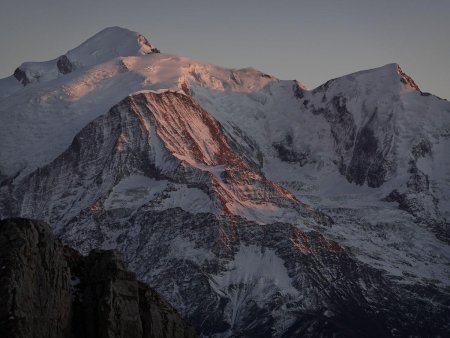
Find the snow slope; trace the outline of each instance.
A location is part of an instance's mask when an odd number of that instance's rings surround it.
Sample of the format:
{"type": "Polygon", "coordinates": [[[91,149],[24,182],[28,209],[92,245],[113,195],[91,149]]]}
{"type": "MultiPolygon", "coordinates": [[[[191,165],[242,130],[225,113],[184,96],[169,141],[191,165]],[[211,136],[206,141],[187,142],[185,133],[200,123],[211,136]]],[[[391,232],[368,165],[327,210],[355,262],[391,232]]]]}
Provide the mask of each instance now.
{"type": "MultiPolygon", "coordinates": [[[[246,69],[233,71],[210,65],[199,63],[184,57],[155,53],[141,56],[117,57],[105,60],[101,58],[99,64],[90,65],[89,61],[86,67],[48,81],[29,85],[12,94],[0,101],[0,117],[3,122],[0,128],[0,142],[5,145],[0,151],[0,173],[9,176],[14,175],[20,171],[28,172],[49,162],[69,146],[72,139],[87,123],[106,112],[115,104],[129,94],[145,90],[159,91],[164,90],[180,91],[188,79],[195,79],[200,83],[205,83],[223,89],[223,82],[229,81],[230,76],[245,77],[245,81],[239,84],[233,83],[232,88],[237,91],[247,91],[259,88],[271,81],[256,70],[246,69]]],[[[9,86],[4,85],[0,87],[0,97],[8,94],[9,86]]],[[[90,39],[85,44],[91,45],[90,39]]],[[[135,54],[137,55],[142,51],[138,50],[135,54]]],[[[84,44],[78,48],[84,49],[84,44]]],[[[12,80],[8,78],[8,83],[12,80]]]]}

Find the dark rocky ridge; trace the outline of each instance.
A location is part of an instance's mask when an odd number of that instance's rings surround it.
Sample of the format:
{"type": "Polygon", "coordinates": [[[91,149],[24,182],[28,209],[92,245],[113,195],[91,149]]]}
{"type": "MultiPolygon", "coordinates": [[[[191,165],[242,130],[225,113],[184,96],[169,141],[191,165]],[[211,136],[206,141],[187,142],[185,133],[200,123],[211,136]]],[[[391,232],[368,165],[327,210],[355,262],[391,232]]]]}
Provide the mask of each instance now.
{"type": "Polygon", "coordinates": [[[145,284],[137,281],[134,273],[127,271],[121,255],[115,251],[94,250],[87,256],[83,256],[73,249],[66,247],[52,235],[49,226],[42,222],[23,219],[8,219],[0,222],[0,264],[2,272],[0,276],[0,337],[130,337],[195,337],[195,331],[181,319],[176,310],[145,284]]]}

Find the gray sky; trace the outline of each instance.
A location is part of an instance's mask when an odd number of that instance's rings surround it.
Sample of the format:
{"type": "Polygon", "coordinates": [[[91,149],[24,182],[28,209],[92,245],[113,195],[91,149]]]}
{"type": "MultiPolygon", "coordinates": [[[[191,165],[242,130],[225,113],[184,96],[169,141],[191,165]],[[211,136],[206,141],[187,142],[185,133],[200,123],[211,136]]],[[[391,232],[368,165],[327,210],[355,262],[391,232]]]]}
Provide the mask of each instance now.
{"type": "Polygon", "coordinates": [[[163,52],[178,54],[227,67],[243,67],[252,66],[283,79],[296,79],[312,88],[331,78],[393,62],[399,63],[405,72],[413,77],[422,90],[450,99],[450,0],[318,0],[312,1],[269,0],[226,0],[163,0],[148,1],[140,0],[2,0],[0,6],[0,44],[1,48],[0,77],[9,76],[23,61],[39,61],[52,59],[74,47],[107,26],[120,26],[140,32],[163,52]]]}

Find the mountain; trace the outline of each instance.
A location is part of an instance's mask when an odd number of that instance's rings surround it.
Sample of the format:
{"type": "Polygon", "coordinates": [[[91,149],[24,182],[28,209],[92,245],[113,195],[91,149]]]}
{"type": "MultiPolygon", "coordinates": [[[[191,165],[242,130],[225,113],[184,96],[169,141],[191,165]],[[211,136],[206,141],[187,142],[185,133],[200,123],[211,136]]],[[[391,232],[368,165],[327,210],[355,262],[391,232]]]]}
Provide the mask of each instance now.
{"type": "MultiPolygon", "coordinates": [[[[25,83],[13,76],[0,81],[0,176],[0,217],[28,217],[46,221],[63,241],[84,253],[94,249],[116,249],[123,253],[130,269],[164,296],[195,325],[199,335],[219,337],[337,336],[342,337],[440,336],[449,335],[450,275],[450,157],[450,102],[420,91],[418,86],[396,63],[331,80],[312,90],[299,82],[281,80],[252,68],[228,69],[178,56],[160,53],[141,35],[118,27],[105,30],[66,54],[66,63],[75,65],[70,72],[58,72],[58,60],[49,61],[49,66],[37,80],[25,83]]],[[[42,69],[38,63],[26,63],[18,69],[42,69]]]]}
{"type": "Polygon", "coordinates": [[[4,337],[78,337],[178,337],[182,338],[195,337],[194,329],[182,320],[175,309],[145,284],[137,281],[134,273],[127,271],[120,253],[113,251],[92,250],[87,257],[68,247],[64,247],[61,242],[52,235],[50,227],[46,224],[36,221],[24,219],[7,219],[0,222],[0,261],[2,272],[0,280],[1,317],[0,322],[0,334],[4,337]]]}

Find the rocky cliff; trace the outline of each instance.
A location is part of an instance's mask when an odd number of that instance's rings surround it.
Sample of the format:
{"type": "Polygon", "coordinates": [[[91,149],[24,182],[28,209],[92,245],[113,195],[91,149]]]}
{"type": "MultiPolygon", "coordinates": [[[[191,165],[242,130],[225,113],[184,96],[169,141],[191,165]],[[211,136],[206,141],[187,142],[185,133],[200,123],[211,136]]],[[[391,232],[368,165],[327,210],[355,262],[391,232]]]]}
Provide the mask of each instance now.
{"type": "Polygon", "coordinates": [[[0,336],[12,338],[45,337],[53,338],[68,337],[100,337],[104,338],[121,337],[195,337],[195,333],[191,327],[183,321],[174,308],[165,301],[153,290],[145,284],[136,280],[135,274],[127,270],[120,254],[115,251],[94,250],[87,256],[83,256],[73,249],[66,247],[52,235],[49,226],[41,222],[24,219],[8,219],[0,222],[0,336]]]}

